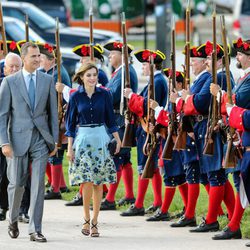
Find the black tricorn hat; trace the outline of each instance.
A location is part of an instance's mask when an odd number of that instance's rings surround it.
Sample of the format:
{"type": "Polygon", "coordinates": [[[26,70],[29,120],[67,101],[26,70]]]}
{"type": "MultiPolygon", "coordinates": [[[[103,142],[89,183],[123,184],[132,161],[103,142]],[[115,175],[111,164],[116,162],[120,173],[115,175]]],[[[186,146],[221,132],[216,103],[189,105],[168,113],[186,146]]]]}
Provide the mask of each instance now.
{"type": "MultiPolygon", "coordinates": [[[[204,44],[199,47],[199,51],[201,50],[205,50],[205,52],[207,56],[211,56],[211,55],[213,51],[213,43],[212,43],[209,41],[207,41],[206,44],[204,44]]],[[[216,48],[217,54],[217,58],[220,59],[224,56],[224,49],[222,45],[221,44],[217,44],[216,48]]],[[[230,55],[230,46],[227,46],[228,50],[228,54],[230,55]]]]}
{"type": "MultiPolygon", "coordinates": [[[[8,52],[16,53],[16,54],[20,55],[20,47],[17,42],[9,40],[6,41],[8,52]]],[[[3,50],[3,42],[1,39],[0,42],[1,50],[3,50]]]]}
{"type": "MultiPolygon", "coordinates": [[[[184,76],[185,77],[184,73],[180,71],[176,71],[176,81],[178,82],[182,82],[183,84],[184,80],[184,76]]],[[[163,70],[163,71],[167,78],[168,76],[168,78],[172,77],[172,69],[170,68],[166,68],[164,69],[163,70]]]]}
{"type": "Polygon", "coordinates": [[[147,50],[141,50],[134,52],[134,54],[138,61],[140,61],[142,63],[146,62],[150,62],[150,57],[153,56],[154,60],[154,64],[158,64],[162,62],[162,61],[166,59],[166,57],[161,51],[157,50],[158,51],[149,50],[145,49],[147,50]]]}
{"type": "Polygon", "coordinates": [[[249,39],[244,41],[243,42],[242,38],[237,39],[239,40],[234,40],[233,42],[233,46],[236,51],[239,52],[243,53],[247,55],[250,55],[250,41],[249,39]]]}
{"type": "MultiPolygon", "coordinates": [[[[72,51],[76,54],[82,57],[89,57],[90,55],[90,45],[88,44],[83,44],[79,45],[73,48],[72,51]]],[[[103,55],[102,55],[104,52],[103,48],[100,44],[96,44],[93,46],[94,52],[94,57],[100,59],[102,62],[103,60],[103,55]]]]}
{"type": "MultiPolygon", "coordinates": [[[[190,49],[190,57],[194,58],[192,57],[204,58],[204,60],[207,56],[207,54],[206,53],[203,45],[199,45],[201,46],[192,46],[190,49]]],[[[185,51],[183,51],[183,54],[185,54],[185,51]]]]}
{"type": "MultiPolygon", "coordinates": [[[[114,50],[122,52],[123,43],[118,41],[112,41],[107,43],[106,43],[103,47],[109,51],[113,51],[114,50]]],[[[134,49],[132,45],[128,44],[127,43],[128,51],[129,55],[133,50],[134,49]]]]}

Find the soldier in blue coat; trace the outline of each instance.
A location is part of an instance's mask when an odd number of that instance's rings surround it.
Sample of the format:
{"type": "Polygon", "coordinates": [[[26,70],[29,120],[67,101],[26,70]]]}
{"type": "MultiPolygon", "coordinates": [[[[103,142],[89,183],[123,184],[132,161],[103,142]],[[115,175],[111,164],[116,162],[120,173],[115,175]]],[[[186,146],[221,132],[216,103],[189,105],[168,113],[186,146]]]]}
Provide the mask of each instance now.
{"type": "MultiPolygon", "coordinates": [[[[237,52],[237,67],[244,71],[244,75],[238,80],[237,84],[233,90],[233,95],[232,97],[234,104],[238,106],[234,108],[231,108],[228,103],[226,109],[226,104],[228,101],[227,93],[224,92],[222,98],[222,105],[221,110],[225,112],[227,110],[229,117],[229,123],[233,128],[237,128],[241,134],[243,131],[242,138],[242,144],[245,149],[245,152],[242,160],[240,160],[234,173],[234,178],[236,185],[237,192],[236,197],[236,202],[234,212],[232,218],[226,228],[219,234],[214,236],[213,239],[218,240],[224,239],[241,238],[240,222],[246,205],[245,201],[250,200],[249,175],[250,160],[249,149],[250,144],[249,123],[250,95],[250,41],[244,41],[240,38],[232,43],[237,52]],[[247,197],[245,200],[241,197],[247,197]]],[[[220,88],[214,85],[210,88],[213,95],[220,95],[220,88]]]]}
{"type": "MultiPolygon", "coordinates": [[[[187,90],[183,90],[182,94],[182,98],[185,102],[184,107],[184,115],[193,115],[200,120],[196,131],[196,138],[198,138],[197,145],[201,169],[201,173],[206,173],[208,177],[209,185],[210,183],[208,212],[205,220],[197,228],[189,230],[192,232],[205,232],[217,230],[219,229],[219,224],[217,220],[217,217],[221,202],[224,199],[230,216],[232,215],[233,209],[230,203],[234,200],[233,194],[226,201],[224,198],[225,187],[229,190],[231,186],[226,177],[225,171],[222,167],[223,153],[223,147],[221,134],[219,131],[215,131],[213,139],[214,139],[214,156],[203,155],[203,151],[205,139],[211,95],[210,90],[210,85],[212,82],[212,75],[207,79],[198,93],[192,94],[187,90]],[[224,185],[227,183],[227,186],[224,185]]],[[[216,66],[217,70],[217,81],[223,90],[226,90],[226,76],[224,71],[222,70],[223,66],[222,58],[224,54],[222,46],[217,44],[217,62],[216,66]]],[[[207,55],[206,65],[209,72],[212,72],[212,64],[211,55],[213,48],[212,42],[208,42],[199,48],[199,50],[204,50],[207,55]]],[[[234,81],[231,74],[231,83],[234,87],[234,81]]]]}
{"type": "MultiPolygon", "coordinates": [[[[138,127],[136,131],[137,149],[137,159],[139,176],[138,179],[138,191],[136,200],[134,205],[133,205],[127,210],[120,214],[123,216],[132,216],[143,215],[147,213],[156,211],[162,204],[161,190],[162,182],[161,176],[159,172],[158,163],[158,157],[159,145],[154,153],[153,158],[155,169],[152,181],[154,196],[154,201],[152,206],[151,206],[145,211],[143,204],[149,182],[149,179],[142,179],[141,177],[145,164],[147,160],[147,156],[143,152],[143,147],[146,140],[147,133],[143,130],[143,117],[146,117],[147,113],[147,108],[148,92],[149,82],[139,95],[133,93],[131,89],[127,88],[124,91],[125,97],[129,98],[129,109],[138,116],[141,123],[138,127]]],[[[135,57],[142,63],[142,71],[145,76],[149,76],[150,72],[150,65],[149,60],[152,55],[154,59],[154,77],[155,99],[162,107],[166,105],[168,89],[167,86],[167,82],[163,75],[161,71],[162,65],[162,61],[166,58],[164,54],[159,50],[155,51],[147,50],[141,50],[134,53],[135,57]]]]}
{"type": "MultiPolygon", "coordinates": [[[[64,151],[67,145],[67,141],[65,139],[61,148],[62,149],[58,149],[58,153],[57,156],[50,157],[48,161],[46,169],[46,173],[50,182],[51,187],[46,193],[44,199],[61,199],[61,192],[67,191],[66,183],[64,179],[62,164],[63,159],[64,151]]],[[[58,80],[58,73],[56,61],[55,50],[55,46],[45,43],[38,43],[41,55],[41,59],[40,63],[41,71],[48,74],[53,76],[54,81],[55,85],[58,80]]],[[[71,82],[68,73],[61,63],[61,81],[68,86],[71,87],[71,82]]],[[[64,104],[66,103],[64,100],[64,104]]]]}
{"type": "MultiPolygon", "coordinates": [[[[119,207],[126,204],[133,204],[135,200],[134,196],[133,187],[133,172],[132,165],[130,159],[131,157],[129,148],[122,148],[119,153],[119,154],[114,156],[114,161],[116,166],[117,174],[117,183],[113,184],[110,184],[106,197],[101,204],[101,210],[112,210],[116,209],[115,196],[120,180],[122,175],[124,183],[125,189],[125,196],[118,203],[119,207]]],[[[105,49],[109,51],[109,60],[110,64],[114,70],[111,77],[110,81],[105,86],[110,92],[112,96],[113,100],[113,105],[114,111],[116,118],[116,122],[119,128],[119,135],[122,139],[124,134],[125,128],[125,122],[124,117],[120,113],[121,92],[122,76],[122,51],[123,43],[119,42],[109,42],[104,45],[105,49]]],[[[130,83],[133,92],[137,93],[138,85],[138,80],[137,75],[134,68],[131,62],[129,65],[130,83]]],[[[128,55],[132,52],[133,48],[132,46],[128,44],[128,55]]]]}

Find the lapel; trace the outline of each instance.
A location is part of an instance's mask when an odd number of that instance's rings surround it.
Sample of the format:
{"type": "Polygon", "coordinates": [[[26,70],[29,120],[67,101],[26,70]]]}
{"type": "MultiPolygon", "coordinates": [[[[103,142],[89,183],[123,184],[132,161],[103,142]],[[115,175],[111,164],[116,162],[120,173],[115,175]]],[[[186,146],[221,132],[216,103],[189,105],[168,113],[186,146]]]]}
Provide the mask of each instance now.
{"type": "Polygon", "coordinates": [[[20,91],[20,93],[23,97],[26,102],[30,108],[31,110],[30,102],[27,89],[26,86],[23,75],[21,70],[16,74],[15,81],[16,86],[17,84],[17,89],[21,90],[20,91]]]}
{"type": "Polygon", "coordinates": [[[37,71],[36,82],[35,100],[35,105],[34,110],[35,110],[39,101],[41,97],[43,92],[42,90],[44,87],[43,78],[43,74],[42,76],[41,72],[37,71]]]}
{"type": "Polygon", "coordinates": [[[233,88],[233,93],[239,92],[239,90],[244,83],[248,81],[250,77],[249,78],[250,74],[248,74],[243,77],[239,79],[238,83],[234,89],[233,88]]]}

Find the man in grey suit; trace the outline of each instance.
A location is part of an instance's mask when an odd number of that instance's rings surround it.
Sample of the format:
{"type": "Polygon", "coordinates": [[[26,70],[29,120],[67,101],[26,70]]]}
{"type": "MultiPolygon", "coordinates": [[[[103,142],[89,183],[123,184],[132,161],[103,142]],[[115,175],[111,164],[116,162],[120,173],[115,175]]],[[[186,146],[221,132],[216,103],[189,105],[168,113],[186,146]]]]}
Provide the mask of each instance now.
{"type": "Polygon", "coordinates": [[[26,182],[29,172],[29,166],[31,166],[31,191],[29,232],[31,241],[43,242],[47,241],[42,232],[42,220],[44,200],[44,180],[46,164],[49,156],[54,156],[57,150],[56,144],[58,137],[58,122],[56,93],[52,77],[36,70],[40,64],[40,53],[39,48],[35,44],[28,42],[23,45],[21,49],[21,57],[23,61],[23,69],[12,75],[5,78],[2,83],[0,89],[0,143],[3,153],[7,158],[8,165],[7,174],[9,181],[8,189],[9,211],[9,225],[8,232],[11,238],[17,238],[19,234],[18,222],[19,209],[24,190],[24,186],[26,182]]]}

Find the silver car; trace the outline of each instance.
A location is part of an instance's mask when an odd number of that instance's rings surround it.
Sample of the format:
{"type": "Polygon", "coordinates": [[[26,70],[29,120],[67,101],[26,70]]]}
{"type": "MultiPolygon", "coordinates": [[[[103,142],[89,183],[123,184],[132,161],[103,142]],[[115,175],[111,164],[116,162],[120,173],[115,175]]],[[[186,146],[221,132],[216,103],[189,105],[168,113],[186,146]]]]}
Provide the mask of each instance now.
{"type": "MultiPolygon", "coordinates": [[[[250,38],[250,0],[234,0],[232,3],[234,4],[229,4],[230,1],[224,1],[220,0],[215,1],[216,5],[216,11],[217,15],[216,22],[217,28],[216,32],[217,36],[217,42],[221,42],[220,16],[223,15],[225,16],[226,27],[227,31],[227,38],[229,43],[241,37],[244,39],[250,38]]],[[[198,45],[204,43],[208,40],[212,41],[212,22],[213,2],[208,2],[206,10],[201,14],[196,15],[192,17],[193,27],[193,44],[198,45]]]]}

